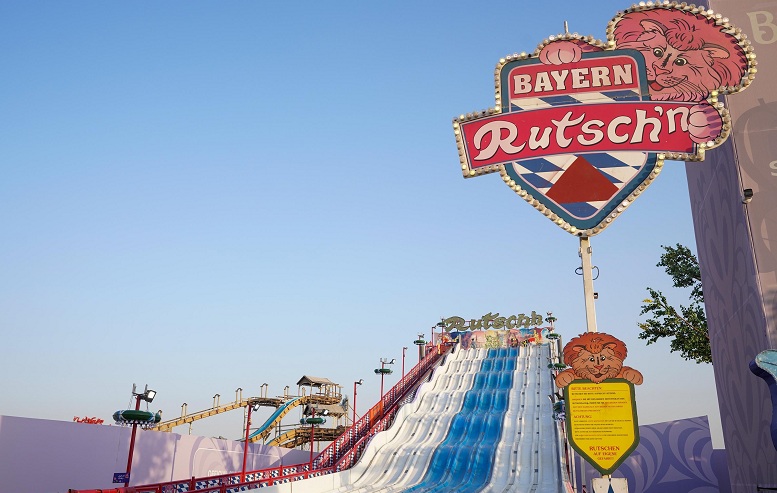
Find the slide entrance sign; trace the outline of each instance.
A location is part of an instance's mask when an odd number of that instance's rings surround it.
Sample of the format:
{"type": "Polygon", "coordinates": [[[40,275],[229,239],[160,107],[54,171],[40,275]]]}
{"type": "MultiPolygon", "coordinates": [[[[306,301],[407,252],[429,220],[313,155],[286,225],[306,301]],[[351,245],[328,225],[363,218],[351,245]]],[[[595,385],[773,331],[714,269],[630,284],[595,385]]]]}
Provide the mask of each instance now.
{"type": "Polygon", "coordinates": [[[597,384],[589,381],[577,380],[569,384],[564,390],[566,413],[567,436],[571,446],[603,475],[610,475],[629,456],[639,443],[639,437],[634,388],[634,384],[624,379],[610,379],[597,384]]]}

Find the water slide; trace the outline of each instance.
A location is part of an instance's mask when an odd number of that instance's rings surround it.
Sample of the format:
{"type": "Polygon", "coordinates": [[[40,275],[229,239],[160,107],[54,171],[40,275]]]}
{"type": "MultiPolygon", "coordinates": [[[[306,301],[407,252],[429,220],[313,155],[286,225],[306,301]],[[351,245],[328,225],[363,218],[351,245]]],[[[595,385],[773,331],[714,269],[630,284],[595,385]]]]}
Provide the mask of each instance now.
{"type": "Polygon", "coordinates": [[[349,470],[352,482],[340,491],[378,491],[383,485],[390,485],[394,488],[386,491],[399,491],[421,481],[435,451],[444,441],[456,415],[462,410],[468,392],[472,387],[488,352],[484,349],[458,351],[448,357],[443,368],[439,368],[433,380],[421,386],[414,401],[401,409],[392,428],[375,436],[365,451],[359,463],[349,470]]]}
{"type": "Polygon", "coordinates": [[[495,455],[495,466],[487,485],[480,491],[489,493],[502,492],[528,492],[557,493],[563,491],[559,455],[557,428],[553,416],[552,405],[548,396],[555,391],[551,375],[547,368],[549,353],[549,345],[529,346],[530,352],[519,360],[519,366],[510,399],[510,406],[504,421],[501,439],[495,455]]]}
{"type": "Polygon", "coordinates": [[[518,349],[501,349],[491,352],[483,362],[472,387],[466,394],[463,408],[454,418],[445,440],[435,450],[431,462],[420,483],[404,491],[415,493],[421,493],[437,491],[459,491],[463,493],[478,491],[487,483],[494,467],[495,450],[501,436],[501,429],[508,407],[509,394],[513,386],[514,374],[518,349]]]}
{"type": "MultiPolygon", "coordinates": [[[[457,350],[436,371],[431,381],[422,385],[415,400],[401,409],[392,428],[373,437],[359,463],[349,470],[304,481],[306,493],[349,492],[355,493],[392,492],[430,493],[435,492],[517,492],[562,493],[558,444],[549,395],[553,392],[551,376],[547,368],[549,348],[546,344],[519,348],[457,350]]],[[[266,491],[288,492],[289,485],[270,486],[266,491]]]]}
{"type": "Polygon", "coordinates": [[[282,418],[293,408],[307,402],[306,397],[296,397],[289,400],[276,409],[276,410],[262,425],[249,435],[249,441],[253,442],[263,439],[269,435],[275,425],[279,423],[282,418]]]}

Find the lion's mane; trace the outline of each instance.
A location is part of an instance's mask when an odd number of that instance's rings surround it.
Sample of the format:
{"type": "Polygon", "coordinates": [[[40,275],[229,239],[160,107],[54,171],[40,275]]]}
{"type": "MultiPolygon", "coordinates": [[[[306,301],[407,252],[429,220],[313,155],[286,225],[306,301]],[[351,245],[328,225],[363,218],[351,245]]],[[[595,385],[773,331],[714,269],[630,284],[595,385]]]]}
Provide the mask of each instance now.
{"type": "Polygon", "coordinates": [[[605,333],[589,332],[573,338],[566,344],[563,351],[564,361],[568,366],[573,366],[572,363],[579,354],[581,347],[592,353],[600,353],[605,346],[611,346],[615,354],[622,361],[627,357],[627,348],[623,342],[611,335],[605,333]]]}
{"type": "Polygon", "coordinates": [[[703,50],[709,46],[719,47],[728,53],[727,57],[707,57],[711,77],[703,83],[709,91],[738,85],[748,66],[744,51],[734,36],[725,32],[722,27],[716,25],[714,20],[701,15],[674,9],[655,9],[624,14],[616,23],[613,34],[617,49],[644,49],[644,40],[646,33],[646,21],[662,25],[665,29],[667,42],[675,48],[682,51],[703,50]],[[715,83],[716,87],[711,87],[711,82],[715,83]]]}

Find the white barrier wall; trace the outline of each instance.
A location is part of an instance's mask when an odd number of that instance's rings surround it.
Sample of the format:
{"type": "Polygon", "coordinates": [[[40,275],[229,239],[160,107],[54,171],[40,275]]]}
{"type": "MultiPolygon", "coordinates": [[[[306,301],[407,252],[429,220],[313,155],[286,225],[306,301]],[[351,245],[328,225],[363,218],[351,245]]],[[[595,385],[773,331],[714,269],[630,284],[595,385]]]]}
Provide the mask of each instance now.
{"type": "MultiPolygon", "coordinates": [[[[64,493],[70,488],[79,489],[113,488],[124,484],[112,484],[113,473],[125,471],[131,428],[123,427],[5,416],[0,416],[0,492],[27,493],[64,493]]],[[[152,483],[236,472],[242,470],[243,444],[235,441],[142,430],[138,428],[131,477],[131,485],[152,483]]],[[[246,470],[267,468],[285,464],[297,464],[309,461],[309,452],[250,443],[246,470]]]]}

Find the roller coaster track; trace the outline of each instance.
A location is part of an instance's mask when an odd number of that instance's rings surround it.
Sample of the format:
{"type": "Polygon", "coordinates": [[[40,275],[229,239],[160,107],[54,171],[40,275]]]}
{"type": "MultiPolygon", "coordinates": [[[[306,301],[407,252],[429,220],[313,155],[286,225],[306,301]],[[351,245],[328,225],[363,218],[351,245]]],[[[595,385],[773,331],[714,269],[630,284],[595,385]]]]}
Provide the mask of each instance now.
{"type": "MultiPolygon", "coordinates": [[[[288,448],[294,448],[309,443],[311,438],[309,426],[304,428],[295,428],[284,433],[267,443],[267,445],[288,448]]],[[[346,426],[339,426],[336,428],[316,428],[313,439],[316,441],[333,441],[339,437],[347,428],[346,426]]]]}
{"type": "Polygon", "coordinates": [[[298,397],[277,397],[273,398],[267,397],[252,397],[234,401],[230,403],[214,407],[162,422],[151,429],[156,431],[169,432],[176,427],[236,409],[251,406],[276,407],[280,412],[276,411],[266,423],[260,427],[261,433],[254,433],[249,440],[255,442],[266,438],[271,431],[290,410],[298,405],[317,404],[332,405],[340,402],[341,396],[315,395],[298,397]]]}
{"type": "MultiPolygon", "coordinates": [[[[337,396],[315,395],[305,396],[292,399],[279,406],[277,411],[261,426],[249,436],[249,442],[255,442],[266,439],[270,434],[275,426],[279,424],[285,415],[297,406],[312,404],[325,405],[332,405],[340,402],[340,397],[337,396]]],[[[332,413],[334,416],[336,413],[332,413]]]]}

